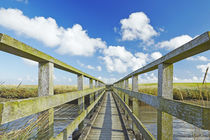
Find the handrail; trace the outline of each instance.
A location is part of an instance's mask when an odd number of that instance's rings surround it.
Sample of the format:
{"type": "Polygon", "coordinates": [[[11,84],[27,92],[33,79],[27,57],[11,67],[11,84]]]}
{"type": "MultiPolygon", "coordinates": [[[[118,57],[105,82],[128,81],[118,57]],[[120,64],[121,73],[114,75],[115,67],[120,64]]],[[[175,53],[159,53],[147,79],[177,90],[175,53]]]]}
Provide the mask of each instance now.
{"type": "Polygon", "coordinates": [[[103,96],[105,92],[104,90],[95,101],[85,110],[72,122],[61,132],[55,137],[54,137],[49,140],[58,140],[62,139],[67,136],[71,135],[73,132],[78,126],[82,121],[83,120],[84,120],[87,115],[95,106],[103,96]]]}
{"type": "Polygon", "coordinates": [[[164,63],[168,63],[170,64],[175,63],[179,61],[189,57],[200,53],[206,51],[210,49],[210,31],[208,31],[199,36],[178,48],[172,51],[158,59],[141,68],[140,68],[133,72],[122,78],[116,82],[114,84],[127,79],[133,76],[133,75],[137,75],[141,74],[157,69],[159,64],[164,63]]]}
{"type": "Polygon", "coordinates": [[[206,130],[210,130],[210,122],[208,117],[206,116],[210,116],[210,108],[198,105],[186,103],[180,101],[168,99],[160,98],[160,97],[133,91],[120,88],[114,87],[114,89],[121,91],[127,94],[131,97],[133,97],[159,110],[161,110],[178,118],[185,121],[198,127],[206,130]]]}
{"type": "MultiPolygon", "coordinates": [[[[134,116],[139,117],[139,106],[138,102],[142,101],[147,104],[156,108],[157,110],[157,140],[166,139],[173,139],[173,116],[177,117],[177,118],[189,123],[202,129],[206,130],[210,130],[210,108],[193,104],[188,103],[175,100],[173,100],[173,64],[179,61],[192,56],[210,50],[210,32],[208,31],[189,42],[174,50],[170,52],[164,56],[137,70],[133,72],[122,78],[113,84],[113,90],[119,95],[118,97],[125,101],[123,104],[126,110],[127,110],[125,105],[129,103],[128,101],[130,97],[132,101],[132,108],[133,112],[132,112],[134,116]],[[138,92],[138,75],[151,71],[157,69],[158,69],[158,92],[157,96],[155,96],[138,92]],[[128,81],[132,76],[132,90],[133,91],[129,90],[129,86],[128,81]]],[[[144,128],[139,126],[139,123],[136,124],[133,129],[136,134],[139,131],[144,132],[146,137],[148,136],[145,132],[144,128]]],[[[136,121],[136,117],[131,117],[135,123],[136,121]]]]}
{"type": "Polygon", "coordinates": [[[101,82],[102,83],[104,82],[94,77],[79,70],[53,57],[42,52],[27,45],[5,34],[0,33],[0,50],[5,52],[19,56],[25,58],[38,62],[50,62],[54,63],[54,66],[59,69],[70,72],[75,74],[79,74],[85,76],[85,77],[93,79],[101,82]]]}
{"type": "Polygon", "coordinates": [[[124,101],[120,98],[118,94],[116,94],[116,92],[113,88],[114,94],[114,96],[118,98],[117,99],[123,107],[133,121],[138,128],[141,133],[146,140],[155,140],[154,136],[152,135],[144,125],[139,119],[139,118],[136,117],[132,112],[132,111],[128,105],[126,105],[124,101]]]}
{"type": "Polygon", "coordinates": [[[92,89],[88,89],[81,91],[77,91],[60,94],[48,96],[34,97],[35,98],[22,99],[11,101],[4,102],[0,102],[0,124],[2,124],[16,120],[30,115],[35,114],[54,107],[58,106],[82,97],[90,94],[95,92],[99,92],[105,89],[103,88],[105,87],[99,87],[101,88],[92,89]]]}

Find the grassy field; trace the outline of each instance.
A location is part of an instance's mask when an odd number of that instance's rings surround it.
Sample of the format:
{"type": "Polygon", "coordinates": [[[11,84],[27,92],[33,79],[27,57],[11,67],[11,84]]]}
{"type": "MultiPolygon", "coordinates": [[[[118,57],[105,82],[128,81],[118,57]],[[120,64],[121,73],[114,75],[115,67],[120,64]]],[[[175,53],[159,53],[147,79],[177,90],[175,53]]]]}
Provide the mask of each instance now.
{"type": "MultiPolygon", "coordinates": [[[[174,83],[173,87],[173,95],[174,99],[179,100],[190,100],[194,99],[199,100],[209,100],[210,98],[210,83],[206,83],[203,85],[200,83],[174,83]]],[[[0,88],[0,101],[6,101],[14,99],[20,99],[32,97],[37,97],[37,93],[38,89],[37,90],[37,85],[22,85],[18,87],[17,85],[1,85],[0,88]]],[[[151,84],[139,84],[139,92],[153,95],[157,95],[157,84],[153,83],[149,83],[151,84]]],[[[62,85],[56,85],[54,88],[54,94],[60,94],[62,93],[76,91],[78,87],[74,86],[62,85]]],[[[86,85],[85,88],[88,88],[86,85]]],[[[130,87],[131,89],[131,84],[130,87]]]]}
{"type": "MultiPolygon", "coordinates": [[[[20,99],[32,97],[37,97],[38,95],[38,89],[37,85],[22,85],[18,87],[16,86],[18,85],[1,85],[0,88],[0,101],[7,101],[13,99],[20,99]]],[[[54,94],[59,94],[69,92],[76,91],[77,89],[77,87],[76,86],[62,85],[58,85],[54,86],[54,94]]]]}
{"type": "MultiPolygon", "coordinates": [[[[205,83],[204,85],[201,83],[174,83],[173,86],[173,98],[177,100],[190,100],[194,99],[201,100],[209,100],[210,96],[210,83],[205,83]]],[[[150,84],[139,84],[139,92],[145,93],[153,95],[157,95],[157,84],[152,83],[150,84]]]]}

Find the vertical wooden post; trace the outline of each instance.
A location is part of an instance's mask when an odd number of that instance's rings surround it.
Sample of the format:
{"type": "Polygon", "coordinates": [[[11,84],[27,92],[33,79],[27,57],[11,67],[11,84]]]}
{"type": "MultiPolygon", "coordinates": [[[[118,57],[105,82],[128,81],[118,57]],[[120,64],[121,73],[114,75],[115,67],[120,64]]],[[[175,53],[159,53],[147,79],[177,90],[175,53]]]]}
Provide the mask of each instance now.
{"type": "MultiPolygon", "coordinates": [[[[120,80],[119,84],[119,88],[122,88],[122,85],[120,80]]],[[[121,95],[121,91],[119,91],[119,95],[121,99],[122,98],[121,95]]]]}
{"type": "MultiPolygon", "coordinates": [[[[127,94],[125,94],[125,102],[129,107],[129,95],[127,94]]],[[[125,89],[128,90],[129,88],[129,84],[128,86],[129,83],[127,78],[125,81],[125,89]]],[[[126,112],[126,117],[128,120],[128,114],[126,112]]]]}
{"type": "MultiPolygon", "coordinates": [[[[94,93],[91,93],[89,97],[90,97],[90,103],[91,105],[94,101],[94,93]]],[[[93,87],[93,79],[90,78],[89,81],[89,88],[92,89],[93,87]]]]}
{"type": "MultiPolygon", "coordinates": [[[[123,88],[123,81],[121,81],[120,84],[120,88],[123,88]]],[[[123,101],[123,92],[121,90],[120,95],[121,93],[121,98],[123,101]]]]}
{"type": "MultiPolygon", "coordinates": [[[[138,119],[139,117],[139,103],[138,99],[134,98],[132,98],[133,107],[132,111],[133,109],[133,113],[138,119]]],[[[132,78],[132,91],[138,92],[138,75],[134,75],[132,78]]],[[[134,123],[133,125],[133,129],[135,133],[136,137],[136,138],[140,138],[140,133],[138,129],[134,123]]]]}
{"type": "Polygon", "coordinates": [[[53,89],[53,72],[54,64],[49,62],[47,63],[39,63],[39,71],[38,86],[38,96],[47,96],[55,94],[52,92],[54,92],[53,89]]]}
{"type": "MultiPolygon", "coordinates": [[[[50,62],[46,62],[48,63],[39,63],[38,80],[38,96],[45,96],[54,95],[53,84],[53,74],[54,64],[50,62]]],[[[47,127],[42,125],[45,125],[45,123],[41,121],[39,122],[38,123],[38,131],[39,131],[37,136],[39,140],[40,139],[49,138],[53,136],[54,130],[54,108],[50,108],[52,109],[49,109],[40,113],[38,113],[38,117],[37,118],[41,120],[43,118],[47,116],[47,127]]]]}
{"type": "MultiPolygon", "coordinates": [[[[158,96],[162,98],[173,99],[173,64],[163,64],[165,63],[158,65],[158,96]]],[[[157,136],[158,140],[164,140],[173,139],[173,120],[172,116],[168,114],[163,112],[160,110],[158,110],[158,114],[157,131],[158,132],[157,136]]]]}
{"type": "MultiPolygon", "coordinates": [[[[95,87],[98,88],[99,86],[98,87],[98,82],[99,81],[95,80],[95,87]]],[[[98,94],[98,92],[95,92],[95,100],[97,98],[98,94]]]]}
{"type": "MultiPolygon", "coordinates": [[[[78,85],[78,90],[84,90],[83,75],[77,75],[77,81],[78,79],[77,87],[78,85]]],[[[85,107],[84,100],[84,96],[78,99],[78,101],[79,109],[80,107],[78,114],[79,114],[83,111],[85,107]]],[[[79,131],[81,131],[84,125],[84,121],[83,121],[79,124],[78,129],[79,127],[79,131]]]]}

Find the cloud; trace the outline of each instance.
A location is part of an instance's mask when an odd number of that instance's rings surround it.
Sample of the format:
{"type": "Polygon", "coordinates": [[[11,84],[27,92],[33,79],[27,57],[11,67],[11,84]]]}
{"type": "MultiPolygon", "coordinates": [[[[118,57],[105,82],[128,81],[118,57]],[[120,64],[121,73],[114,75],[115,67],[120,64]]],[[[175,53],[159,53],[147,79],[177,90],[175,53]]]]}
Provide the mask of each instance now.
{"type": "Polygon", "coordinates": [[[87,68],[92,70],[95,69],[93,66],[89,65],[87,65],[87,68]]]}
{"type": "Polygon", "coordinates": [[[101,71],[102,70],[101,66],[98,66],[96,67],[98,71],[101,71]]]}
{"type": "Polygon", "coordinates": [[[158,79],[156,75],[153,73],[144,73],[146,74],[139,75],[139,82],[142,83],[157,83],[158,79]]]}
{"type": "Polygon", "coordinates": [[[131,13],[133,14],[129,15],[129,18],[125,19],[121,19],[120,22],[121,24],[122,40],[141,40],[145,43],[153,42],[152,37],[157,36],[158,34],[150,24],[150,20],[145,13],[141,12],[131,13]]]}
{"type": "Polygon", "coordinates": [[[158,43],[157,44],[156,46],[160,48],[165,48],[169,50],[172,50],[177,48],[192,40],[193,38],[188,35],[180,35],[182,36],[178,36],[171,39],[167,41],[163,41],[158,43]]]}
{"type": "Polygon", "coordinates": [[[48,18],[42,17],[38,17],[30,18],[24,15],[22,11],[18,9],[10,9],[12,8],[7,9],[1,8],[0,11],[0,26],[2,26],[6,28],[14,31],[18,34],[35,39],[41,42],[47,46],[50,47],[58,47],[56,50],[57,53],[64,55],[64,54],[73,55],[92,56],[95,52],[97,50],[102,48],[106,48],[106,43],[99,38],[93,38],[89,37],[86,30],[83,30],[82,26],[78,24],[73,25],[73,26],[74,27],[65,29],[62,27],[57,25],[56,20],[50,17],[48,18]]]}
{"type": "Polygon", "coordinates": [[[183,78],[175,77],[174,75],[173,80],[174,82],[181,83],[186,83],[199,82],[199,83],[202,82],[202,81],[203,80],[201,76],[200,78],[196,76],[192,76],[191,78],[183,78]]]}
{"type": "Polygon", "coordinates": [[[24,2],[26,5],[28,2],[28,0],[15,0],[18,2],[24,2]]]}
{"type": "Polygon", "coordinates": [[[33,61],[25,58],[20,58],[23,60],[24,64],[26,64],[30,66],[38,66],[38,62],[33,61]]]}
{"type": "Polygon", "coordinates": [[[210,69],[210,63],[209,63],[205,65],[197,65],[196,68],[199,69],[204,73],[206,72],[207,67],[209,67],[210,69]]]}
{"type": "Polygon", "coordinates": [[[165,31],[164,28],[158,28],[160,32],[164,32],[165,31]]]}
{"type": "Polygon", "coordinates": [[[86,68],[91,70],[95,70],[100,71],[102,70],[101,66],[97,66],[95,67],[91,65],[86,65],[82,63],[78,60],[77,61],[77,65],[78,63],[81,67],[86,68]]]}
{"type": "Polygon", "coordinates": [[[133,71],[141,67],[146,64],[146,63],[148,59],[148,54],[146,54],[139,52],[134,54],[134,55],[130,52],[126,50],[123,46],[109,46],[106,50],[105,48],[103,53],[104,55],[103,57],[99,57],[103,60],[104,60],[106,67],[109,73],[110,72],[114,72],[114,71],[119,73],[123,73],[127,72],[128,69],[130,69],[133,71]]]}
{"type": "Polygon", "coordinates": [[[99,76],[98,79],[102,80],[104,83],[108,84],[112,84],[117,81],[117,79],[113,77],[109,78],[107,78],[99,76]]]}
{"type": "Polygon", "coordinates": [[[106,43],[99,38],[93,39],[95,38],[91,38],[88,36],[86,31],[82,29],[82,26],[78,24],[76,24],[71,28],[69,28],[63,32],[63,36],[61,39],[60,47],[55,51],[62,55],[64,54],[88,56],[92,56],[95,52],[97,49],[101,49],[106,48],[106,43]]]}
{"type": "Polygon", "coordinates": [[[155,60],[162,57],[162,54],[159,52],[155,52],[151,54],[152,59],[155,60]]]}
{"type": "Polygon", "coordinates": [[[205,62],[210,61],[210,59],[206,58],[208,57],[202,56],[198,56],[194,57],[190,57],[186,59],[188,60],[193,61],[204,61],[205,62]]]}

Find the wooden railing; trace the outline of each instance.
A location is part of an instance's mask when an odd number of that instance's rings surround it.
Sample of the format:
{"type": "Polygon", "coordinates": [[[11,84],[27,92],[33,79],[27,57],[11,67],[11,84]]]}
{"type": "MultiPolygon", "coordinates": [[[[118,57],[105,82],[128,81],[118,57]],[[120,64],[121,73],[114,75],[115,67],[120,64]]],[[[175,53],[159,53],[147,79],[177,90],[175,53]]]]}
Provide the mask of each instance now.
{"type": "Polygon", "coordinates": [[[141,122],[139,119],[139,101],[141,101],[156,108],[158,112],[157,119],[157,140],[173,139],[173,120],[172,116],[174,116],[198,127],[206,130],[210,130],[210,108],[198,105],[186,103],[184,102],[173,100],[173,64],[179,61],[194,55],[201,53],[210,49],[210,32],[206,32],[191,41],[172,51],[164,56],[149,64],[129,74],[115,83],[113,85],[113,89],[118,100],[135,123],[134,130],[137,135],[140,131],[144,138],[149,139],[156,139],[152,135],[141,122]],[[156,96],[138,92],[138,75],[154,70],[158,68],[158,95],[156,96]],[[132,90],[129,90],[128,83],[128,78],[132,78],[132,90]],[[129,101],[129,97],[132,98],[132,109],[130,109],[128,105],[129,101]]]}
{"type": "Polygon", "coordinates": [[[51,136],[51,139],[59,139],[61,138],[66,139],[82,122],[87,115],[94,107],[102,97],[105,91],[105,84],[100,80],[77,69],[44,53],[29,46],[4,34],[0,34],[0,50],[8,53],[35,61],[39,63],[38,86],[38,97],[32,98],[15,100],[11,101],[4,102],[0,102],[0,124],[7,123],[39,112],[48,111],[49,115],[49,126],[53,126],[53,120],[54,112],[53,107],[55,107],[77,99],[80,107],[79,116],[62,132],[56,137],[51,136]],[[78,91],[54,95],[53,88],[53,68],[57,68],[77,75],[77,79],[78,79],[77,83],[78,91]],[[89,89],[84,90],[84,84],[83,86],[84,77],[89,78],[89,89]],[[85,109],[84,97],[88,95],[90,99],[89,108],[85,109]],[[93,80],[95,80],[95,88],[93,85],[93,80]],[[95,95],[95,101],[93,100],[95,95]]]}

